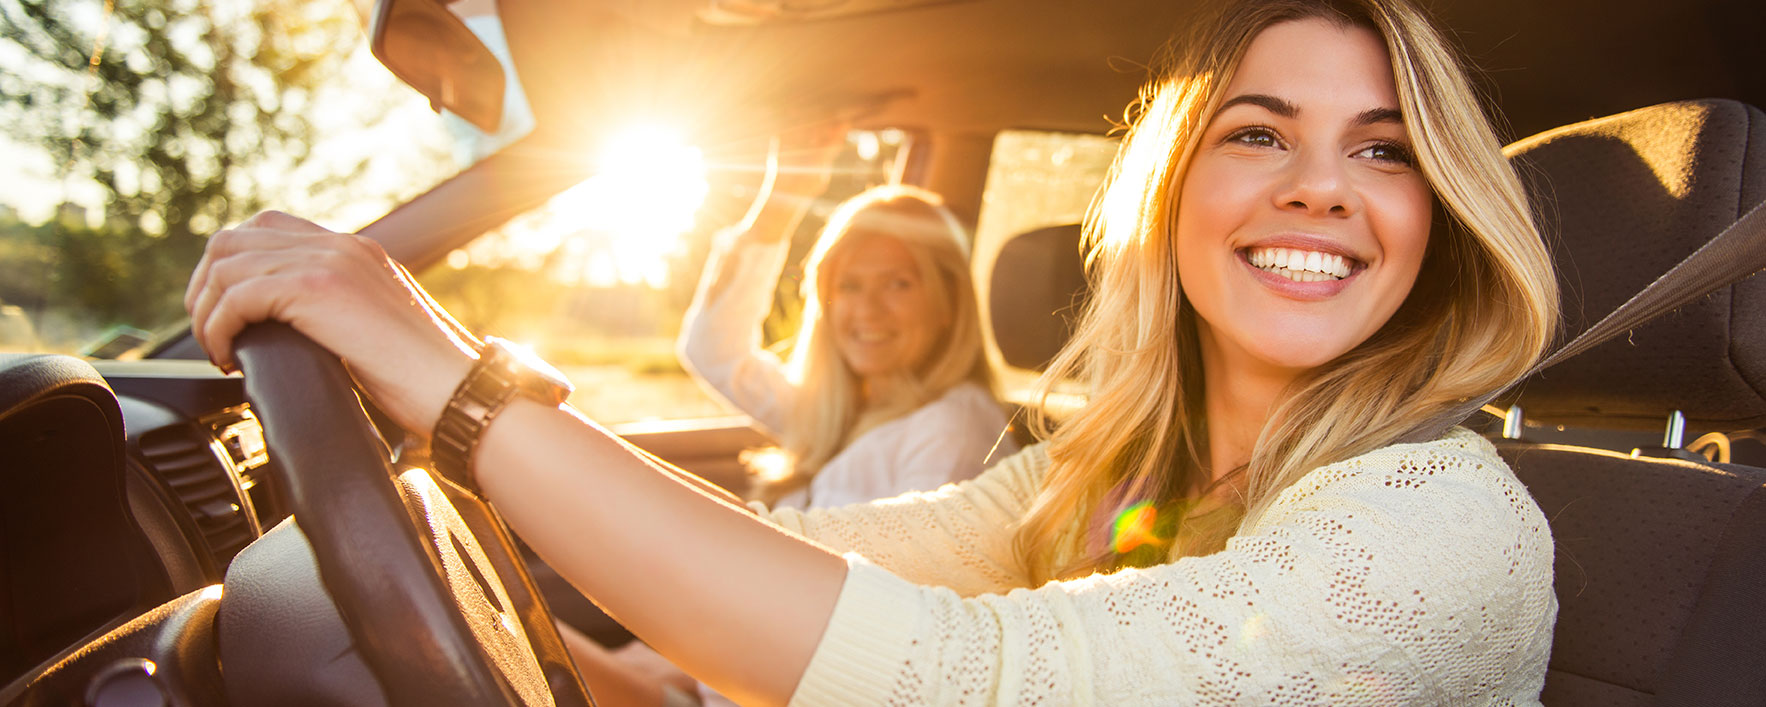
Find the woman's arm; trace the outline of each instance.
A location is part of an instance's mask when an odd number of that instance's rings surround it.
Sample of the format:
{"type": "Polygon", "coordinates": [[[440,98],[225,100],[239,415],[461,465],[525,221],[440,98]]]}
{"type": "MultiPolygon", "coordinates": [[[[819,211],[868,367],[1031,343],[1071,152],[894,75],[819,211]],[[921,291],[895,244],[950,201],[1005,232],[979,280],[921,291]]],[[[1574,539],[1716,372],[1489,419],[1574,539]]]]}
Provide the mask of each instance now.
{"type": "Polygon", "coordinates": [[[822,641],[793,699],[798,704],[1343,704],[1538,704],[1556,608],[1552,587],[1552,543],[1543,515],[1483,440],[1451,439],[1436,443],[1390,448],[1316,471],[1289,491],[1265,520],[1230,541],[1225,551],[1168,564],[964,599],[948,589],[918,586],[855,560],[822,641]]]}
{"type": "MultiPolygon", "coordinates": [[[[650,643],[709,685],[757,703],[783,703],[791,694],[831,612],[847,569],[838,555],[798,538],[691,484],[626,447],[619,439],[568,410],[517,399],[488,425],[474,458],[483,491],[535,550],[575,584],[650,643]]],[[[232,338],[250,322],[283,320],[341,358],[364,389],[388,415],[408,430],[431,431],[453,390],[473,365],[474,349],[425,307],[424,300],[373,240],[330,232],[291,216],[267,211],[211,239],[185,298],[195,336],[217,365],[233,368],[232,338]]]]}
{"type": "Polygon", "coordinates": [[[1037,494],[1049,460],[1039,447],[1003,460],[975,479],[872,502],[809,510],[775,509],[767,517],[777,525],[841,553],[855,553],[912,583],[950,588],[965,597],[1026,586],[1028,579],[1015,545],[1015,526],[1037,494]]]}
{"type": "Polygon", "coordinates": [[[753,204],[740,222],[717,235],[693,301],[684,316],[677,352],[688,370],[725,400],[774,432],[780,431],[796,389],[784,376],[779,358],[761,347],[760,326],[772,309],[773,294],[785,264],[791,236],[829,183],[831,162],[844,138],[844,130],[830,130],[791,140],[788,153],[775,138],[769,151],[766,172],[753,204]],[[807,161],[809,166],[782,171],[780,160],[807,161]]]}
{"type": "Polygon", "coordinates": [[[703,682],[740,700],[779,705],[790,697],[821,636],[847,571],[844,562],[832,552],[778,530],[734,505],[704,493],[628,451],[610,433],[569,411],[520,399],[493,420],[482,439],[475,461],[480,487],[519,535],[547,562],[641,638],[703,682]]]}

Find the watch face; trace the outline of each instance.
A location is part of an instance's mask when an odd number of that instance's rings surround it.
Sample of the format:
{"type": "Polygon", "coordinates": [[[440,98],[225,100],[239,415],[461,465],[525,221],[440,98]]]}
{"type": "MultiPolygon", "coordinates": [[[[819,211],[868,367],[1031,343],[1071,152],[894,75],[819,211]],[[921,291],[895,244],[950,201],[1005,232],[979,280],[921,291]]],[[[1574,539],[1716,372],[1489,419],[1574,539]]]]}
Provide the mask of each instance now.
{"type": "Polygon", "coordinates": [[[562,373],[535,354],[531,349],[518,343],[495,337],[487,337],[484,355],[491,355],[494,348],[496,355],[505,357],[509,368],[516,378],[521,391],[525,394],[560,404],[574,388],[562,373]]]}

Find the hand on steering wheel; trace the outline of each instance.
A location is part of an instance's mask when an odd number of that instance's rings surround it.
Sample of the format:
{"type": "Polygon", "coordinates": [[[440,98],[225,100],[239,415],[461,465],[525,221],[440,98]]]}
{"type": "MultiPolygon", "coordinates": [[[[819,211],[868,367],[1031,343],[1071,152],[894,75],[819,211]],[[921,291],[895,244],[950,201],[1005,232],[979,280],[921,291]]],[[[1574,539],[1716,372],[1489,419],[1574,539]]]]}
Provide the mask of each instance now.
{"type": "Polygon", "coordinates": [[[245,373],[248,396],[265,427],[266,441],[300,529],[310,543],[320,578],[359,650],[392,704],[592,705],[546,608],[493,507],[464,493],[451,493],[419,469],[395,475],[338,359],[286,325],[268,322],[247,327],[232,349],[245,373]]]}

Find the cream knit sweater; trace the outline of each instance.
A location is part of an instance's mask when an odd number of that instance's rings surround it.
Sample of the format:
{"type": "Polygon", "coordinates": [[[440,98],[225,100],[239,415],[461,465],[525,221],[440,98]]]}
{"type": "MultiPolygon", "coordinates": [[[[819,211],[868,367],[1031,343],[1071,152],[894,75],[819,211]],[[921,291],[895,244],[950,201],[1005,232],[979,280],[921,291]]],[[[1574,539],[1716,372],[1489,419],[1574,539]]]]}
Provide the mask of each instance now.
{"type": "Polygon", "coordinates": [[[1014,523],[1033,500],[1049,460],[1040,445],[1008,459],[972,481],[870,504],[806,512],[775,510],[770,517],[782,526],[847,554],[849,571],[833,615],[791,703],[874,705],[1287,705],[1538,704],[1558,605],[1552,589],[1553,543],[1543,513],[1488,442],[1458,428],[1435,442],[1393,446],[1315,470],[1283,493],[1260,521],[1231,539],[1223,552],[1164,565],[1026,588],[1026,575],[1012,547],[1014,523]]]}

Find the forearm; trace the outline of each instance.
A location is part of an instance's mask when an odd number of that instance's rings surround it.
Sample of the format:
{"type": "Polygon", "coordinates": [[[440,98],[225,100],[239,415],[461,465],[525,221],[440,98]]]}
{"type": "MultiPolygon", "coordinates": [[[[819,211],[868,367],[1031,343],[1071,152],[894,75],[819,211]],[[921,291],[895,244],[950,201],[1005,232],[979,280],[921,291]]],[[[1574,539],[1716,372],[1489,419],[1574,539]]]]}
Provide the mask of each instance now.
{"type": "Polygon", "coordinates": [[[476,456],[479,484],[511,525],[547,562],[641,637],[702,681],[721,691],[763,703],[782,703],[789,699],[822,634],[846,574],[840,557],[780,530],[665,471],[600,428],[567,411],[517,399],[487,429],[476,456]]]}

